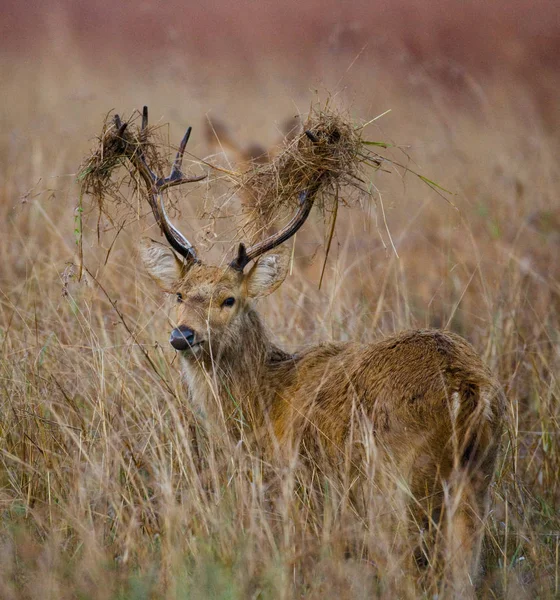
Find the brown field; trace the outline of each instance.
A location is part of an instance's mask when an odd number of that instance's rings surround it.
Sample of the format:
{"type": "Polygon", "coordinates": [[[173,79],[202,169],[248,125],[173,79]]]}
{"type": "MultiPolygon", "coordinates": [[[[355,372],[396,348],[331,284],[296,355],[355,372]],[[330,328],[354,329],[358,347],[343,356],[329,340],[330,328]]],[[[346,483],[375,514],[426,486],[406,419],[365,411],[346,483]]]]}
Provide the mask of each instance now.
{"type": "MultiPolygon", "coordinates": [[[[444,326],[471,340],[501,382],[508,398],[508,415],[485,540],[486,571],[479,595],[484,598],[555,598],[560,594],[560,187],[557,97],[560,87],[555,55],[559,36],[553,25],[554,3],[541,2],[537,8],[520,0],[501,16],[497,9],[483,19],[474,1],[453,20],[440,2],[419,20],[424,32],[413,44],[400,34],[414,18],[415,2],[402,3],[402,12],[379,9],[379,26],[402,52],[398,57],[364,49],[363,37],[375,28],[374,12],[356,28],[336,29],[336,9],[316,27],[332,34],[331,47],[322,47],[314,36],[297,46],[292,17],[269,12],[252,28],[235,12],[229,22],[219,1],[192,21],[208,19],[224,33],[215,40],[205,27],[197,34],[207,53],[189,39],[183,54],[177,46],[190,29],[182,18],[171,28],[150,20],[150,11],[133,23],[137,35],[118,32],[127,15],[104,9],[72,13],[63,3],[31,12],[23,25],[23,12],[4,2],[0,152],[0,598],[416,598],[418,593],[400,571],[408,549],[399,532],[403,496],[374,496],[366,518],[356,516],[341,491],[329,488],[327,474],[310,483],[296,470],[261,464],[254,450],[229,439],[222,419],[205,426],[187,401],[169,339],[169,308],[137,262],[136,242],[140,235],[158,236],[151,219],[143,218],[119,232],[102,219],[100,237],[89,199],[83,198],[83,254],[88,273],[78,280],[79,194],[76,175],[110,109],[127,114],[147,103],[152,121],[171,124],[161,130],[162,138],[176,144],[186,125],[193,124],[191,172],[202,173],[197,157],[231,166],[202,135],[207,116],[229,121],[241,145],[274,143],[285,119],[328,97],[359,122],[391,110],[369,127],[368,139],[393,143],[390,156],[453,192],[452,205],[404,169],[371,175],[378,194],[364,209],[347,209],[337,229],[321,290],[318,285],[325,247],[321,218],[317,216],[296,239],[294,270],[277,292],[260,302],[260,310],[279,343],[289,349],[320,340],[374,340],[407,327],[444,326]],[[267,47],[265,32],[277,15],[281,39],[267,47]],[[495,51],[489,67],[479,68],[483,57],[495,51]],[[427,32],[447,31],[433,42],[427,32]],[[457,41],[447,53],[445,39],[457,41]],[[456,29],[461,17],[469,27],[456,29]]],[[[203,219],[204,209],[228,193],[224,178],[175,195],[182,209],[174,219],[217,264],[231,248],[228,225],[203,219]]],[[[312,28],[318,9],[313,3],[301,9],[300,35],[312,28]]],[[[427,570],[426,598],[438,584],[427,570]]],[[[357,4],[349,22],[360,21],[357,4]]]]}

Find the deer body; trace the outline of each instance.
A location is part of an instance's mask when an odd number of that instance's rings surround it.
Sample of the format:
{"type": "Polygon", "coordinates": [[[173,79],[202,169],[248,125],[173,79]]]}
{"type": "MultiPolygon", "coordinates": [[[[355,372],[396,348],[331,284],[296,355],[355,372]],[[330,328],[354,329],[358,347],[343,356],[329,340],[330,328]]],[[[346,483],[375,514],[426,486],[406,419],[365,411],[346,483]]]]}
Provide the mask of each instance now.
{"type": "MultiPolygon", "coordinates": [[[[444,511],[444,488],[457,496],[445,548],[455,557],[454,584],[462,596],[467,596],[479,574],[482,527],[489,503],[489,485],[493,479],[505,402],[497,382],[469,343],[454,333],[436,330],[406,331],[372,344],[324,343],[290,355],[275,345],[269,338],[248,294],[256,294],[262,285],[274,285],[274,277],[259,275],[259,262],[246,277],[232,270],[194,265],[182,280],[179,276],[174,286],[180,295],[176,330],[193,333],[188,345],[179,350],[186,384],[194,404],[208,411],[217,405],[232,434],[255,440],[269,461],[299,453],[316,462],[326,457],[331,467],[342,467],[349,459],[355,466],[355,475],[360,475],[360,450],[353,447],[352,427],[360,418],[366,420],[383,459],[409,486],[416,503],[411,502],[412,522],[426,524],[444,511]],[[233,306],[223,305],[227,299],[235,298],[233,306]]],[[[161,250],[148,245],[148,254],[161,250]]]]}
{"type": "Polygon", "coordinates": [[[479,492],[481,506],[485,504],[487,487],[492,478],[503,411],[503,400],[499,386],[469,343],[453,333],[436,330],[406,331],[373,344],[327,343],[305,349],[292,355],[283,351],[270,341],[257,313],[251,309],[246,313],[237,338],[230,338],[228,347],[216,342],[213,349],[194,356],[189,349],[181,353],[185,380],[195,405],[207,407],[218,401],[225,419],[239,435],[239,424],[243,422],[269,451],[285,448],[287,453],[302,442],[307,448],[319,445],[334,463],[343,463],[353,416],[362,415],[368,418],[376,439],[400,466],[403,474],[413,474],[411,485],[413,493],[423,494],[427,481],[434,486],[449,478],[454,469],[476,464],[481,485],[479,492]]]}
{"type": "MultiPolygon", "coordinates": [[[[149,169],[141,147],[124,144],[122,150],[146,184],[150,207],[171,248],[145,238],[140,251],[146,269],[164,291],[177,296],[177,314],[169,342],[179,353],[188,390],[194,404],[209,411],[217,406],[234,435],[253,435],[265,453],[299,453],[314,461],[326,458],[332,466],[343,465],[349,456],[358,474],[361,470],[359,459],[364,448],[354,436],[354,424],[365,425],[379,450],[378,459],[408,484],[415,522],[440,521],[447,536],[445,543],[460,595],[470,594],[478,573],[481,540],[506,404],[499,386],[470,344],[451,332],[435,330],[407,331],[372,344],[324,343],[289,355],[271,341],[255,309],[254,300],[270,294],[279,287],[288,273],[289,259],[283,245],[304,223],[325,178],[322,173],[300,194],[298,212],[284,228],[249,248],[241,244],[236,258],[223,268],[202,264],[190,242],[168,221],[161,194],[165,188],[189,181],[179,170],[189,131],[181,144],[169,178],[160,178],[149,169]]],[[[336,144],[307,131],[312,144],[336,144]]],[[[119,137],[127,127],[115,118],[119,137]]],[[[147,112],[145,108],[141,128],[147,127],[147,112]]]]}

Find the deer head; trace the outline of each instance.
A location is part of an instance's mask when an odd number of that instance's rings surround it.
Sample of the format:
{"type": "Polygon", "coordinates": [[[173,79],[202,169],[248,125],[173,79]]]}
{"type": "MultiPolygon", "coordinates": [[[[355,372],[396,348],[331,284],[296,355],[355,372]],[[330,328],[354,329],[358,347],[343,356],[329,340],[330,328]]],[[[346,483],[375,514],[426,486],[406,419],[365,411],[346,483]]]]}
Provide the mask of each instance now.
{"type": "MultiPolygon", "coordinates": [[[[264,240],[249,247],[241,242],[236,257],[225,267],[206,265],[200,260],[194,247],[170,221],[165,210],[163,192],[169,187],[200,180],[202,177],[188,178],[180,172],[184,151],[191,132],[189,128],[180,145],[170,175],[163,179],[152,171],[140,146],[124,145],[123,153],[135,167],[146,187],[148,201],[156,220],[170,246],[145,238],[141,241],[141,257],[149,274],[166,293],[177,295],[177,327],[171,331],[170,344],[189,361],[228,350],[240,350],[239,341],[248,338],[242,334],[254,326],[251,300],[271,294],[283,281],[288,271],[288,257],[279,247],[295,234],[308,217],[321,182],[320,177],[305,190],[300,193],[298,210],[286,226],[264,240]]],[[[121,136],[127,125],[116,115],[115,123],[121,136]]],[[[141,133],[146,130],[148,121],[147,107],[144,107],[141,133]]]]}
{"type": "Polygon", "coordinates": [[[281,284],[287,274],[288,260],[285,253],[269,254],[259,257],[247,272],[237,267],[238,259],[226,267],[207,265],[201,262],[186,262],[179,259],[171,248],[144,237],[141,244],[141,256],[148,272],[164,291],[175,295],[177,300],[176,327],[171,331],[170,342],[187,360],[213,356],[232,350],[240,351],[239,343],[248,337],[243,333],[251,327],[252,300],[270,294],[281,284]]]}

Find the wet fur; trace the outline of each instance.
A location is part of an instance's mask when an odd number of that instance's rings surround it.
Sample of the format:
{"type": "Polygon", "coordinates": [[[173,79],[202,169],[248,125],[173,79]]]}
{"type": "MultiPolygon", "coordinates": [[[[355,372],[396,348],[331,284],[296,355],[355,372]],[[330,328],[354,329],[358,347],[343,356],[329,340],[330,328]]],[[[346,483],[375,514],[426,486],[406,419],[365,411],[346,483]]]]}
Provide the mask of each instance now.
{"type": "MultiPolygon", "coordinates": [[[[348,442],[356,414],[366,418],[382,457],[407,481],[415,501],[410,503],[411,522],[437,525],[431,544],[450,556],[454,590],[463,596],[472,593],[480,572],[480,554],[484,522],[488,509],[488,490],[494,474],[505,404],[499,385],[470,344],[452,332],[436,330],[407,331],[372,344],[330,343],[313,346],[291,356],[273,344],[252,304],[252,297],[263,295],[283,281],[282,264],[279,260],[277,273],[270,269],[270,259],[246,275],[231,270],[198,265],[180,272],[173,285],[183,293],[176,324],[190,327],[206,340],[199,351],[182,353],[183,372],[193,402],[208,411],[216,399],[235,436],[254,437],[265,453],[290,453],[298,447],[317,460],[325,458],[333,465],[343,465],[351,449],[348,442]],[[237,300],[233,310],[220,309],[223,297],[233,294],[237,300]]],[[[152,272],[158,261],[152,254],[146,264],[161,286],[163,277],[152,272]]],[[[161,262],[162,268],[169,269],[169,255],[161,262]]]]}

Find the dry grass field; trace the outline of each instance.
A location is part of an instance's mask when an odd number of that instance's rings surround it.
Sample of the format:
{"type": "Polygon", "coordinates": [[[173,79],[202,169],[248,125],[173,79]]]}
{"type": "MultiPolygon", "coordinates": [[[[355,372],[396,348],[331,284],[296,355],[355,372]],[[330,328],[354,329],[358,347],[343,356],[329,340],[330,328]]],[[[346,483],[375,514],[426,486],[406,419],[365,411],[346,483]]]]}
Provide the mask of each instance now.
{"type": "MultiPolygon", "coordinates": [[[[207,423],[187,401],[173,349],[169,345],[170,307],[142,270],[135,246],[140,235],[159,236],[149,217],[120,230],[103,219],[98,223],[88,197],[81,200],[75,176],[111,108],[127,114],[147,103],[153,122],[171,123],[160,131],[164,140],[177,141],[188,124],[192,125],[190,173],[201,174],[200,157],[233,169],[226,156],[209,149],[202,133],[207,116],[228,120],[242,144],[274,142],[282,122],[329,94],[359,122],[391,111],[368,127],[368,139],[391,143],[390,156],[452,191],[451,204],[403,169],[372,175],[377,201],[342,214],[320,289],[318,283],[326,246],[319,216],[296,239],[294,270],[278,291],[258,306],[278,342],[289,350],[322,339],[373,341],[402,329],[431,326],[448,328],[468,338],[492,368],[507,393],[508,413],[485,538],[485,573],[479,593],[481,598],[552,598],[560,596],[560,182],[558,118],[521,78],[484,79],[460,73],[452,87],[425,69],[381,70],[357,61],[310,81],[262,70],[245,77],[216,77],[199,67],[180,67],[174,58],[160,68],[113,63],[93,68],[66,47],[54,44],[32,60],[1,57],[3,103],[0,115],[0,598],[103,599],[184,598],[417,598],[419,592],[401,570],[411,548],[402,532],[403,488],[392,496],[373,494],[366,515],[357,515],[347,497],[324,472],[306,480],[295,465],[262,464],[254,449],[227,437],[225,415],[207,423]],[[77,243],[82,226],[85,270],[80,280],[77,243]]],[[[228,192],[220,179],[175,194],[182,213],[173,217],[216,265],[231,249],[225,225],[203,219],[204,207],[228,192]]],[[[435,597],[437,569],[427,567],[425,597],[435,597]]],[[[548,80],[548,89],[558,91],[558,80],[548,80]]]]}

